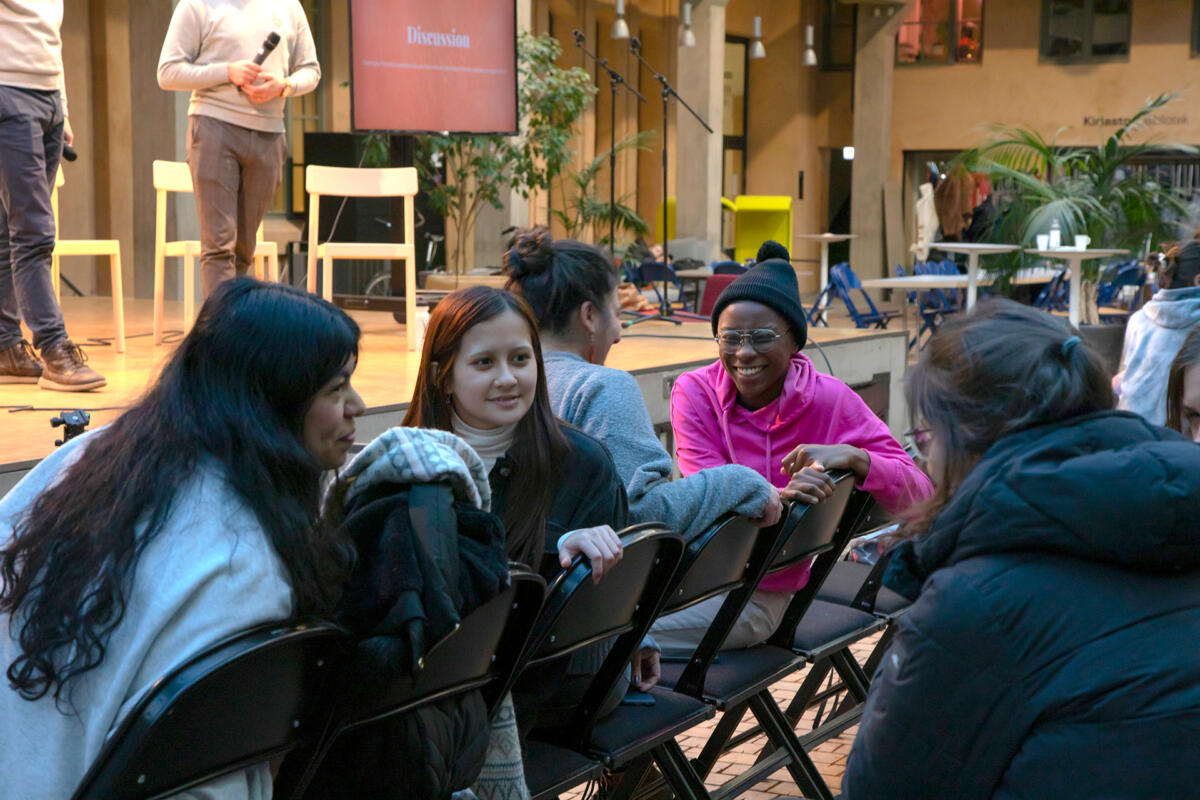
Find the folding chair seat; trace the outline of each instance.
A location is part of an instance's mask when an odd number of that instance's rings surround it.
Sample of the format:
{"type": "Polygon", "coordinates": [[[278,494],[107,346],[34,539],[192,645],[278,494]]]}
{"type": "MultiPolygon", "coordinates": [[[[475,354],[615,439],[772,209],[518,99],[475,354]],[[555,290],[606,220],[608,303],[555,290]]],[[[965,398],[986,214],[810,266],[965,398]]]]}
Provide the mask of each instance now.
{"type": "Polygon", "coordinates": [[[297,752],[284,763],[275,782],[275,796],[286,798],[303,798],[331,747],[344,736],[443,699],[481,689],[489,714],[494,712],[513,682],[543,600],[545,582],[537,575],[522,571],[512,571],[509,587],[462,619],[457,628],[427,650],[416,673],[398,678],[382,689],[360,685],[353,671],[337,688],[334,712],[325,734],[316,745],[297,752]]]}
{"type": "Polygon", "coordinates": [[[830,267],[830,280],[829,285],[834,287],[835,294],[841,299],[857,328],[873,327],[883,329],[894,318],[899,315],[898,311],[879,311],[863,288],[859,279],[846,262],[830,267]],[[869,310],[861,312],[855,304],[852,293],[856,289],[869,310]]]}
{"type": "Polygon", "coordinates": [[[526,781],[533,798],[549,798],[591,777],[578,757],[560,758],[556,751],[565,748],[611,769],[619,769],[631,761],[648,755],[655,759],[682,792],[701,784],[674,743],[674,736],[713,716],[711,708],[704,703],[656,688],[650,692],[656,702],[651,706],[622,706],[598,720],[597,712],[617,684],[664,601],[684,547],[682,537],[657,525],[638,525],[621,532],[623,551],[621,560],[598,584],[592,582],[590,563],[580,557],[553,581],[527,649],[526,667],[536,667],[567,656],[587,646],[616,638],[568,723],[560,727],[533,730],[529,735],[530,748],[525,757],[526,781]]]}
{"type": "Polygon", "coordinates": [[[284,623],[262,626],[226,640],[189,659],[163,677],[141,698],[111,735],[73,795],[74,800],[158,798],[173,795],[223,775],[276,759],[319,738],[331,713],[331,687],[337,678],[349,647],[346,633],[339,628],[322,623],[284,623]]]}
{"type": "Polygon", "coordinates": [[[525,780],[532,797],[554,797],[600,776],[604,769],[599,762],[576,752],[544,742],[531,739],[526,742],[522,753],[525,780]]]}

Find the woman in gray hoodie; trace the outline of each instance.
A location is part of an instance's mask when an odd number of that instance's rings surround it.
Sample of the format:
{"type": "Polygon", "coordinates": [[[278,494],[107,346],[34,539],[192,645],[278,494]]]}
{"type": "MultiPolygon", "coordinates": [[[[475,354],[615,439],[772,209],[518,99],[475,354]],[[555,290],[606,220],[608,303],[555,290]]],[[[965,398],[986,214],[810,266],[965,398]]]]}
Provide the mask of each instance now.
{"type": "Polygon", "coordinates": [[[1153,424],[1162,425],[1166,423],[1166,394],[1168,373],[1171,363],[1191,329],[1200,323],[1200,240],[1195,239],[1171,250],[1159,277],[1160,290],[1138,311],[1131,316],[1125,334],[1121,372],[1113,382],[1120,398],[1118,408],[1138,413],[1153,424]]]}
{"type": "Polygon", "coordinates": [[[556,415],[606,444],[628,495],[630,522],[657,521],[671,525],[689,538],[703,531],[729,510],[770,525],[779,519],[781,508],[779,493],[753,469],[735,464],[704,470],[688,478],[672,481],[673,461],[657,437],[636,380],[628,372],[603,366],[611,347],[620,340],[619,303],[617,299],[617,272],[602,250],[573,240],[553,240],[547,229],[539,228],[519,233],[504,258],[510,289],[524,297],[535,311],[541,333],[550,400],[556,415]]]}

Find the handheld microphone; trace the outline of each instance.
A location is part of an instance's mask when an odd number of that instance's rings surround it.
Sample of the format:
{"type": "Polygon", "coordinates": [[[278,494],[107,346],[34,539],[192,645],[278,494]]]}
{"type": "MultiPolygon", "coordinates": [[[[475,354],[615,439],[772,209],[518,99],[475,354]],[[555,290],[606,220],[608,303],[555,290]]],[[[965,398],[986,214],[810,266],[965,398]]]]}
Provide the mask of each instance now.
{"type": "Polygon", "coordinates": [[[635,54],[640,52],[642,45],[640,41],[637,37],[631,37],[629,41],[630,50],[635,54]]]}
{"type": "Polygon", "coordinates": [[[78,156],[77,151],[70,145],[64,144],[62,151],[62,158],[69,162],[73,162],[77,160],[78,156]]]}
{"type": "Polygon", "coordinates": [[[272,31],[263,42],[259,50],[253,58],[252,62],[257,65],[261,66],[265,60],[280,42],[280,35],[276,32],[272,31]]]}

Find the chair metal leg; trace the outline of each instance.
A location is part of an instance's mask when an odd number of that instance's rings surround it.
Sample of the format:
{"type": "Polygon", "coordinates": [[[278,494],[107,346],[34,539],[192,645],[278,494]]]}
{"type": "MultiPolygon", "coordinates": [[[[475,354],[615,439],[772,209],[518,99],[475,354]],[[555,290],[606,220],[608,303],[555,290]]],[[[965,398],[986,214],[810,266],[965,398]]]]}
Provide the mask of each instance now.
{"type": "Polygon", "coordinates": [[[748,705],[744,703],[735,707],[726,709],[698,757],[694,760],[699,774],[706,778],[712,771],[722,753],[726,750],[733,735],[748,709],[748,705]]]}
{"type": "Polygon", "coordinates": [[[677,742],[672,739],[654,748],[652,754],[668,784],[679,800],[712,800],[702,781],[692,768],[690,763],[677,742]]]}
{"type": "Polygon", "coordinates": [[[117,353],[125,353],[125,323],[123,307],[123,289],[119,248],[117,253],[110,254],[111,286],[114,319],[116,328],[115,339],[115,349],[117,353]]]}
{"type": "Polygon", "coordinates": [[[787,753],[789,762],[787,768],[793,779],[806,797],[815,798],[819,800],[833,800],[832,793],[820,775],[818,770],[796,738],[792,726],[770,696],[769,689],[749,699],[750,706],[770,742],[787,753]]]}

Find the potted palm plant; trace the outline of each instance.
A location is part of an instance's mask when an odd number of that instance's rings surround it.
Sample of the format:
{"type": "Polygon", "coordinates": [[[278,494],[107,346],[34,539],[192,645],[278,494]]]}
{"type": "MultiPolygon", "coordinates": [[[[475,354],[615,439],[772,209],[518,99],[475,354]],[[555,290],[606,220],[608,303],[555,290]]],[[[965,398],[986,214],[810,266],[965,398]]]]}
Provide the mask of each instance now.
{"type": "MultiPolygon", "coordinates": [[[[1155,113],[1176,98],[1177,93],[1164,93],[1149,100],[1096,147],[1063,147],[1056,142],[1063,128],[1048,139],[1036,130],[1019,126],[989,125],[990,136],[983,144],[960,155],[958,160],[972,171],[988,174],[1002,197],[993,239],[1033,247],[1037,233],[1047,233],[1057,220],[1065,243],[1076,234],[1089,235],[1093,247],[1119,248],[1141,253],[1148,239],[1156,245],[1181,238],[1180,222],[1185,221],[1189,210],[1186,198],[1137,167],[1135,161],[1151,152],[1168,149],[1178,152],[1195,152],[1195,148],[1139,137],[1154,120],[1155,113]]],[[[1071,277],[1080,280],[1082,323],[1099,323],[1096,295],[1100,261],[1084,262],[1083,275],[1071,277]]],[[[993,267],[1011,274],[1023,264],[1019,253],[1007,259],[993,259],[993,267]]]]}

